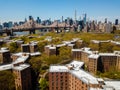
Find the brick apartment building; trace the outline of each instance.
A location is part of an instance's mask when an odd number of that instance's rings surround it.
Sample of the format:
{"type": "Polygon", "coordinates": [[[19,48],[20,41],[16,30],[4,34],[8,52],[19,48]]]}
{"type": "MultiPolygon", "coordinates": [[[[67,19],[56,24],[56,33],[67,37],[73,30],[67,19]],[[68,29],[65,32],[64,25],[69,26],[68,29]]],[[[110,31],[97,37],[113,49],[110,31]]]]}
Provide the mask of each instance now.
{"type": "Polygon", "coordinates": [[[52,45],[47,45],[47,47],[46,45],[44,49],[46,54],[46,55],[50,56],[51,55],[56,55],[56,46],[52,45]]]}
{"type": "Polygon", "coordinates": [[[48,56],[53,55],[59,55],[60,50],[58,50],[62,47],[70,47],[68,48],[73,49],[74,48],[76,43],[76,42],[80,39],[76,38],[70,41],[63,41],[62,44],[54,45],[48,45],[44,47],[44,50],[45,52],[48,56]]]}
{"type": "Polygon", "coordinates": [[[16,77],[15,78],[15,84],[16,90],[32,90],[31,77],[30,65],[26,64],[24,64],[17,66],[13,67],[13,73],[16,77]]]}
{"type": "Polygon", "coordinates": [[[5,48],[1,48],[0,53],[0,64],[3,64],[12,62],[11,59],[10,55],[10,51],[5,48]]]}
{"type": "Polygon", "coordinates": [[[87,72],[86,72],[82,69],[81,68],[84,64],[83,62],[75,61],[73,61],[73,62],[64,66],[56,65],[54,65],[50,66],[49,73],[49,90],[92,90],[92,89],[94,90],[101,89],[102,85],[100,84],[98,79],[91,75],[87,72]]]}
{"type": "Polygon", "coordinates": [[[33,53],[38,51],[38,47],[37,44],[31,43],[33,44],[22,44],[21,47],[21,51],[24,52],[29,53],[33,53]]]}
{"type": "Polygon", "coordinates": [[[3,71],[8,70],[12,72],[15,76],[15,84],[16,90],[32,90],[31,74],[30,64],[29,66],[29,64],[25,64],[25,61],[26,63],[29,58],[29,55],[25,54],[27,55],[23,55],[22,53],[17,53],[19,54],[14,54],[12,58],[13,60],[14,61],[10,64],[0,65],[0,71],[3,71]]]}
{"type": "Polygon", "coordinates": [[[99,60],[99,55],[95,54],[93,54],[88,57],[89,58],[88,71],[92,73],[96,73],[98,70],[98,60],[99,62],[98,58],[99,60]]]}
{"type": "Polygon", "coordinates": [[[79,60],[85,62],[85,63],[87,66],[89,61],[88,56],[93,52],[89,49],[91,48],[83,48],[81,49],[72,49],[72,56],[73,60],[79,60]]]}
{"type": "Polygon", "coordinates": [[[21,51],[24,52],[29,53],[30,51],[30,49],[29,44],[22,44],[21,47],[21,51]]]}
{"type": "Polygon", "coordinates": [[[88,48],[83,48],[81,49],[72,49],[72,54],[73,60],[79,60],[85,62],[86,66],[87,64],[88,71],[92,73],[96,73],[98,71],[102,72],[106,72],[112,69],[115,69],[120,70],[120,58],[119,54],[120,56],[120,51],[116,51],[113,53],[98,53],[98,51],[92,51],[88,48]]]}

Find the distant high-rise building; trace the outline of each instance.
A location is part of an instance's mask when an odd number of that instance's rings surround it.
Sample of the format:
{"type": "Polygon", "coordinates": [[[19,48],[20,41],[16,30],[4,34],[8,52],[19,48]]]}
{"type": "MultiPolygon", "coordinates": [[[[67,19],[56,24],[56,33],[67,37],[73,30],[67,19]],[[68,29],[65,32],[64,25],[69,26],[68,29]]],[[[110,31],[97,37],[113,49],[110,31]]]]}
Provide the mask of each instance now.
{"type": "Polygon", "coordinates": [[[13,22],[11,21],[9,22],[8,23],[8,28],[14,27],[13,26],[13,22]]]}
{"type": "Polygon", "coordinates": [[[87,14],[83,14],[83,18],[84,24],[86,24],[87,16],[87,14]]]}
{"type": "Polygon", "coordinates": [[[115,20],[115,25],[118,25],[118,19],[115,20]]]}
{"type": "Polygon", "coordinates": [[[34,18],[31,16],[29,16],[29,20],[32,20],[34,18]]]}
{"type": "Polygon", "coordinates": [[[6,22],[4,22],[3,25],[4,28],[8,28],[9,26],[10,25],[6,22]]]}
{"type": "Polygon", "coordinates": [[[36,21],[39,25],[41,22],[41,20],[38,16],[36,21]]]}
{"type": "Polygon", "coordinates": [[[26,17],[24,22],[28,22],[27,21],[26,17]]]}
{"type": "Polygon", "coordinates": [[[77,11],[75,9],[75,22],[77,19],[77,11]]]}
{"type": "Polygon", "coordinates": [[[20,25],[24,24],[24,22],[22,21],[20,21],[19,24],[20,25]]]}
{"type": "Polygon", "coordinates": [[[107,23],[107,18],[105,18],[105,23],[107,23]]]}
{"type": "Polygon", "coordinates": [[[2,25],[0,25],[0,29],[2,29],[2,25]]]}
{"type": "Polygon", "coordinates": [[[63,15],[62,17],[62,23],[63,21],[63,15]]]}

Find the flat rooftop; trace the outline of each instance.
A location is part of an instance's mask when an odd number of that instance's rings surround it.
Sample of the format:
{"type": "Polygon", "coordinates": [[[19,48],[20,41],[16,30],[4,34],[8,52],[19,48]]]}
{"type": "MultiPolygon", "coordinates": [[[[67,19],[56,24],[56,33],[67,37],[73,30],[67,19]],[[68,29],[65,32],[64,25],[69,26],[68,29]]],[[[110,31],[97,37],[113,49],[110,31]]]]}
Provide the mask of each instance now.
{"type": "Polygon", "coordinates": [[[116,56],[115,53],[99,53],[100,56],[116,56]]]}
{"type": "Polygon", "coordinates": [[[53,66],[50,66],[49,72],[68,72],[69,69],[65,66],[57,65],[53,66]]]}
{"type": "Polygon", "coordinates": [[[100,55],[96,54],[92,54],[87,57],[89,58],[98,59],[100,55]]]}
{"type": "Polygon", "coordinates": [[[78,61],[75,61],[75,60],[65,66],[70,67],[71,67],[72,65],[73,69],[78,70],[84,65],[84,62],[78,61]]]}
{"type": "Polygon", "coordinates": [[[80,49],[72,49],[72,51],[83,51],[80,49]]]}
{"type": "Polygon", "coordinates": [[[21,64],[21,65],[13,67],[14,70],[19,70],[20,71],[25,69],[31,66],[28,64],[21,64]]]}
{"type": "Polygon", "coordinates": [[[0,50],[0,54],[1,53],[9,52],[9,50],[0,50]]]}
{"type": "Polygon", "coordinates": [[[0,67],[0,71],[8,70],[12,69],[13,65],[12,64],[9,64],[5,65],[1,65],[0,67]]]}
{"type": "Polygon", "coordinates": [[[76,77],[82,81],[87,84],[98,84],[98,82],[97,78],[96,78],[90,74],[86,72],[81,69],[79,70],[70,70],[69,72],[76,77]]]}
{"type": "Polygon", "coordinates": [[[93,76],[87,72],[86,72],[83,70],[81,68],[84,63],[85,62],[76,61],[72,61],[72,62],[66,65],[67,66],[55,65],[51,65],[49,71],[50,72],[68,72],[72,74],[73,75],[87,84],[91,83],[92,84],[98,84],[98,79],[93,76]],[[72,69],[69,69],[69,66],[72,66],[72,69]]]}
{"type": "Polygon", "coordinates": [[[120,81],[105,81],[105,83],[107,86],[111,86],[115,88],[115,90],[120,90],[120,81]]]}
{"type": "Polygon", "coordinates": [[[18,59],[14,61],[13,64],[16,64],[21,62],[25,62],[29,57],[27,54],[26,56],[22,56],[18,58],[16,58],[18,59]]]}

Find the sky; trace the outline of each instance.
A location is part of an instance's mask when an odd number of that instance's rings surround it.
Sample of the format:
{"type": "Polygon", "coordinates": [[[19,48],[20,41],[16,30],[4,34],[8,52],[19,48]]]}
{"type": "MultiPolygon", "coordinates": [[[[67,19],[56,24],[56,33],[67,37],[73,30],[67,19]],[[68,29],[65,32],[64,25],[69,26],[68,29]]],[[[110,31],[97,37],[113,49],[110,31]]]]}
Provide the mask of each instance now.
{"type": "Polygon", "coordinates": [[[75,9],[77,12],[77,19],[79,19],[81,15],[81,18],[83,14],[86,13],[87,15],[88,20],[101,20],[101,21],[105,19],[106,18],[108,18],[109,21],[113,21],[117,18],[120,19],[120,0],[0,0],[0,22],[17,21],[22,21],[30,15],[32,15],[35,20],[38,16],[43,20],[51,18],[52,20],[61,19],[62,15],[65,18],[70,17],[74,19],[75,9]]]}

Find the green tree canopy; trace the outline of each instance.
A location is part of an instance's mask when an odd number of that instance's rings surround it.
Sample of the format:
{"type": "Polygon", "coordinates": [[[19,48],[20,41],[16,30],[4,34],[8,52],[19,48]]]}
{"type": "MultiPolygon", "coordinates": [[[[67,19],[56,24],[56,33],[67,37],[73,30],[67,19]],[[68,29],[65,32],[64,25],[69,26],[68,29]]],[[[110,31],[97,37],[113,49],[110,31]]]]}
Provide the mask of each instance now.
{"type": "Polygon", "coordinates": [[[41,78],[39,82],[40,84],[40,90],[48,90],[48,83],[46,79],[45,78],[41,78]]]}
{"type": "Polygon", "coordinates": [[[9,48],[12,53],[16,52],[17,48],[18,48],[16,42],[11,42],[9,46],[9,48]]]}
{"type": "Polygon", "coordinates": [[[62,47],[59,49],[60,53],[59,55],[62,60],[70,59],[71,57],[71,48],[69,47],[63,46],[65,47],[62,47]]]}
{"type": "Polygon", "coordinates": [[[7,71],[0,71],[0,90],[15,90],[14,76],[12,73],[13,72],[7,71]]]}
{"type": "Polygon", "coordinates": [[[36,57],[32,57],[29,62],[31,65],[31,66],[36,73],[39,73],[40,71],[41,65],[42,63],[40,59],[40,56],[36,57]]]}

